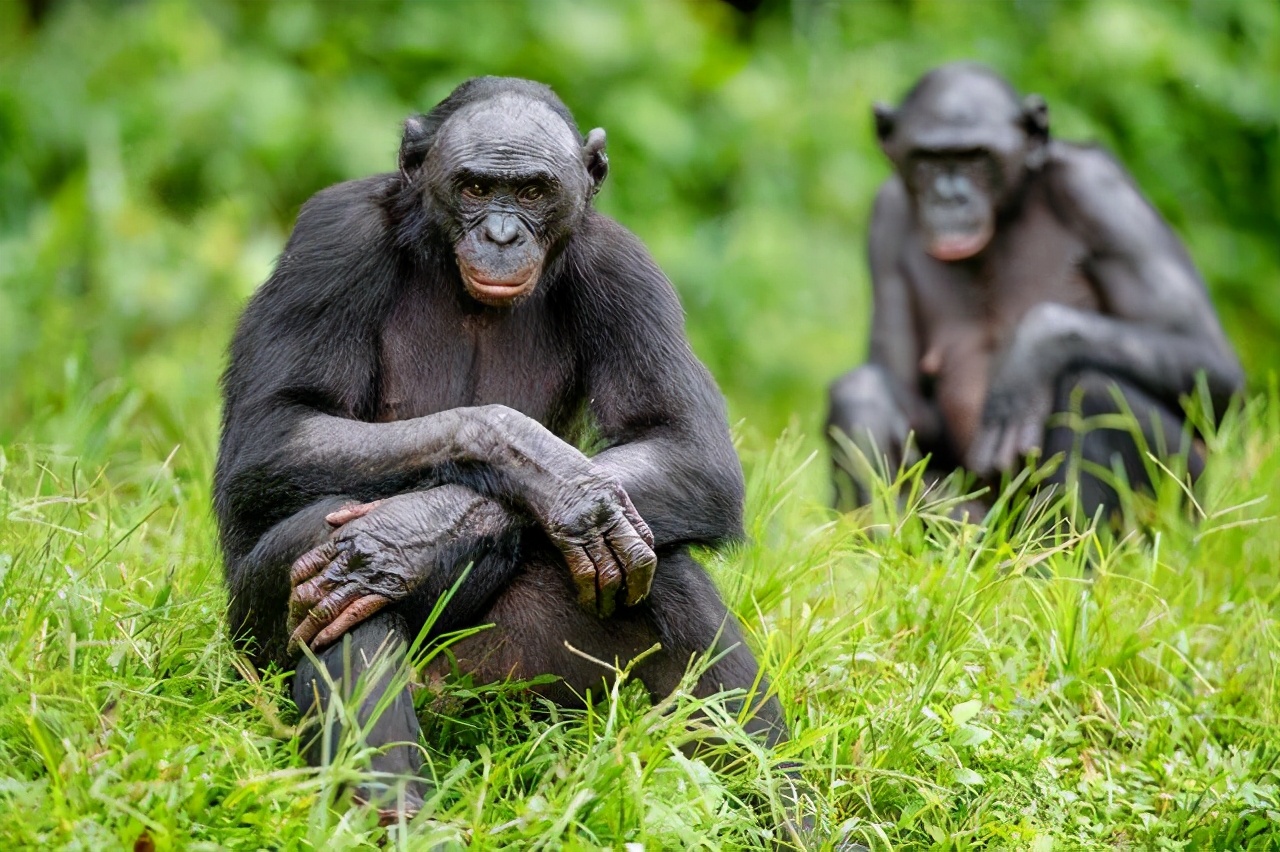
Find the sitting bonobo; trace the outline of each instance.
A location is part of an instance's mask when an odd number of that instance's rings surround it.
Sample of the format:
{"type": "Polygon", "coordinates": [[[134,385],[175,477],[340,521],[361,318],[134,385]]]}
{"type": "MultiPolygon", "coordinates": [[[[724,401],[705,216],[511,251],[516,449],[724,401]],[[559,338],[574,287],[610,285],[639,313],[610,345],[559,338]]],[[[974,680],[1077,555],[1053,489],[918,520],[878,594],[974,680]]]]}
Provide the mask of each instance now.
{"type": "Polygon", "coordinates": [[[1113,473],[1118,470],[1134,487],[1148,487],[1145,454],[1182,455],[1192,477],[1203,467],[1202,448],[1192,442],[1180,401],[1202,374],[1216,412],[1242,387],[1242,370],[1220,327],[1202,281],[1176,236],[1112,158],[1099,149],[1049,139],[1046,104],[1034,94],[1020,101],[1008,83],[987,68],[953,63],[925,74],[898,109],[875,106],[876,132],[897,173],[878,192],[870,228],[869,257],[874,294],[869,363],[837,379],[830,388],[829,432],[832,442],[837,508],[847,509],[870,501],[875,463],[884,462],[890,472],[929,453],[929,477],[936,480],[960,465],[993,485],[1033,454],[1066,458],[1047,478],[1050,483],[1078,482],[1079,511],[1085,516],[1110,515],[1120,504],[1113,473]],[[1132,412],[1141,440],[1117,418],[1090,422],[1098,415],[1132,412]]]}
{"type": "MultiPolygon", "coordinates": [[[[397,171],[330,187],[306,202],[276,268],[244,311],[231,348],[214,494],[231,600],[230,627],[257,665],[297,666],[292,692],[301,711],[327,706],[331,689],[299,648],[308,644],[333,679],[353,683],[380,647],[401,658],[443,594],[457,587],[431,634],[492,624],[451,646],[458,668],[480,682],[559,676],[539,691],[570,706],[607,674],[573,650],[622,665],[660,643],[634,670],[654,696],[676,688],[691,659],[708,652],[716,659],[697,684],[697,695],[761,688],[756,661],[690,546],[718,544],[742,535],[743,480],[718,389],[687,343],[677,296],[638,239],[591,206],[608,170],[603,130],[582,136],[566,106],[544,85],[516,79],[480,78],[465,82],[429,113],[406,121],[397,171]],[[590,458],[574,447],[586,433],[606,447],[590,458]]],[[[417,717],[408,693],[396,695],[368,733],[374,779],[355,792],[391,819],[416,811],[426,793],[417,717]]],[[[786,736],[780,703],[761,699],[746,727],[772,745],[786,736]]],[[[378,685],[359,712],[363,727],[380,698],[378,685]]],[[[316,742],[310,758],[317,763],[328,749],[316,742]]]]}

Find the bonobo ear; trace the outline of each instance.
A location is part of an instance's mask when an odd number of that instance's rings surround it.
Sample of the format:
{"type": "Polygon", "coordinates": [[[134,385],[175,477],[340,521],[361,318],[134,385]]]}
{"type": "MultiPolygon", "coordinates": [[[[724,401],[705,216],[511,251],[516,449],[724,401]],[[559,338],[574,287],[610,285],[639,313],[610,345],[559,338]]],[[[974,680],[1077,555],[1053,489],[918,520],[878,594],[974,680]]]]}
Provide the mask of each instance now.
{"type": "Polygon", "coordinates": [[[1047,104],[1043,97],[1037,94],[1030,94],[1024,98],[1022,104],[1023,122],[1024,128],[1028,134],[1043,139],[1049,136],[1049,116],[1047,104]]]}
{"type": "Polygon", "coordinates": [[[1022,103],[1022,119],[1023,127],[1028,136],[1028,144],[1025,163],[1030,170],[1039,170],[1044,164],[1048,155],[1049,123],[1048,107],[1043,97],[1035,93],[1025,97],[1022,103]]]}
{"type": "Polygon", "coordinates": [[[407,179],[424,161],[430,146],[430,137],[428,132],[427,117],[422,115],[412,116],[405,120],[403,134],[398,159],[399,169],[402,175],[407,179]]]}
{"type": "Polygon", "coordinates": [[[872,107],[877,138],[881,143],[885,143],[892,134],[896,125],[897,113],[896,109],[882,102],[875,102],[872,107]]]}
{"type": "Polygon", "coordinates": [[[608,173],[608,159],[605,152],[606,140],[606,132],[601,128],[596,128],[589,131],[583,144],[582,153],[583,162],[592,180],[591,196],[595,196],[608,173]]]}

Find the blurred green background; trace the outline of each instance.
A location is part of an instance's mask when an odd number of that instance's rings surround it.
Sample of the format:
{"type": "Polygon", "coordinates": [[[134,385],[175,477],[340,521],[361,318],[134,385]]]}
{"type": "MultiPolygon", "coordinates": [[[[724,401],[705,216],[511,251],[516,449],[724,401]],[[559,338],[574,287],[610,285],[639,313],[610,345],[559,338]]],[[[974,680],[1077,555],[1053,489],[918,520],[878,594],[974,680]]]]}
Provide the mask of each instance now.
{"type": "Polygon", "coordinates": [[[889,169],[872,141],[871,101],[896,100],[922,71],[947,59],[971,58],[990,63],[1022,89],[1046,95],[1057,135],[1102,142],[1116,153],[1190,246],[1257,388],[1280,362],[1280,9],[1274,0],[906,2],[768,2],[750,16],[714,0],[597,2],[94,3],[0,0],[0,442],[29,441],[89,454],[93,443],[151,451],[186,444],[196,469],[207,468],[216,433],[218,376],[237,311],[269,270],[304,199],[327,184],[392,168],[402,118],[431,107],[459,82],[476,74],[520,75],[551,83],[586,128],[605,126],[613,170],[598,203],[646,241],[684,299],[693,345],[721,382],[734,416],[767,437],[797,418],[815,441],[827,381],[863,357],[870,304],[863,243],[870,201],[889,169]]]}

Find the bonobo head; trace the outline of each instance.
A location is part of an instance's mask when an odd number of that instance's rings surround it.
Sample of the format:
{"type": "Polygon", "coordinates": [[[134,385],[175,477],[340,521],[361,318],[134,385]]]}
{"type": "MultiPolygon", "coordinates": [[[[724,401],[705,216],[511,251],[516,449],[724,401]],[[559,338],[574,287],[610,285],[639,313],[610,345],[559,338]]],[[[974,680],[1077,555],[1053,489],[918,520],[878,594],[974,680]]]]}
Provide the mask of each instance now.
{"type": "Polygon", "coordinates": [[[1048,140],[1048,110],[1042,98],[1033,94],[1020,101],[1012,87],[992,70],[971,63],[953,63],[925,73],[896,110],[879,103],[874,108],[877,135],[886,154],[892,160],[907,189],[928,253],[940,260],[953,261],[971,257],[982,251],[994,235],[997,213],[1017,198],[1028,172],[1043,166],[1048,140]]]}
{"type": "Polygon", "coordinates": [[[406,120],[399,163],[405,186],[427,210],[426,232],[441,238],[454,255],[462,282],[472,298],[491,306],[510,306],[532,293],[549,261],[567,240],[588,209],[608,170],[603,129],[594,129],[583,139],[570,112],[548,87],[526,80],[486,77],[465,82],[429,114],[406,120]]]}

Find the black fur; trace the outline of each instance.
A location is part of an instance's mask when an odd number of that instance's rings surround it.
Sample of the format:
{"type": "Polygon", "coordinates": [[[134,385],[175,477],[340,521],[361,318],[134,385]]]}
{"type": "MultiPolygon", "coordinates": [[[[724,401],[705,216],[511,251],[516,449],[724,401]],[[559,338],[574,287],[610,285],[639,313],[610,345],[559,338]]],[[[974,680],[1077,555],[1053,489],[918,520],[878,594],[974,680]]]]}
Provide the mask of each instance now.
{"type": "MultiPolygon", "coordinates": [[[[544,102],[582,140],[570,113],[546,86],[484,77],[464,84],[427,116],[407,121],[401,171],[349,182],[324,190],[307,202],[272,276],[248,304],[236,332],[223,385],[225,406],[214,493],[231,599],[230,628],[258,665],[293,665],[285,650],[290,564],[330,535],[324,516],[343,504],[404,494],[445,484],[465,486],[494,503],[505,525],[483,530],[437,567],[424,591],[391,609],[403,624],[415,625],[467,563],[477,564],[446,612],[450,628],[501,618],[508,634],[527,627],[546,637],[615,650],[625,659],[639,622],[650,640],[679,639],[663,659],[646,663],[654,685],[670,686],[693,654],[708,650],[719,630],[724,647],[740,642],[739,631],[700,568],[684,554],[689,545],[714,545],[742,535],[743,483],[718,389],[685,341],[682,311],[672,287],[634,236],[588,206],[592,190],[554,224],[537,290],[513,305],[497,308],[472,300],[462,283],[451,241],[463,227],[457,210],[436,201],[447,189],[428,184],[432,147],[452,115],[492,98],[512,96],[544,102]],[[503,471],[469,460],[413,456],[414,429],[493,403],[514,408],[572,444],[590,430],[605,447],[591,461],[618,480],[650,527],[660,562],[650,596],[623,617],[574,619],[571,627],[554,620],[573,598],[564,567],[503,471]],[[558,564],[565,580],[522,584],[522,606],[501,608],[501,598],[530,564],[558,564]],[[531,587],[548,596],[545,607],[526,605],[531,587]],[[683,621],[672,627],[668,609],[683,621]]],[[[602,131],[595,160],[586,142],[582,175],[563,175],[562,185],[592,189],[603,176],[602,131]]],[[[723,678],[707,689],[751,687],[756,666],[740,648],[723,678]]],[[[497,440],[467,420],[448,439],[488,447],[497,440]]],[[[771,700],[760,711],[762,729],[781,731],[781,709],[771,700]]],[[[554,661],[524,655],[519,664],[525,673],[554,672],[554,661]]]]}

